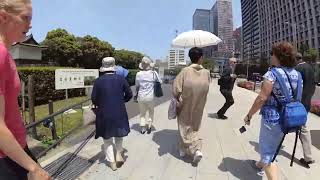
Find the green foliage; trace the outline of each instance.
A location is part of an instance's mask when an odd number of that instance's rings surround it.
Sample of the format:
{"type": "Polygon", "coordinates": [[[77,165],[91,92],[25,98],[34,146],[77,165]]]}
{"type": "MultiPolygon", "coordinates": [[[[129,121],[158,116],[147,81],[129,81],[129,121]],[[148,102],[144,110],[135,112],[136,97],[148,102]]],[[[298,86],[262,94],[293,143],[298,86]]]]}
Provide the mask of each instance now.
{"type": "Polygon", "coordinates": [[[309,48],[307,44],[301,44],[299,48],[299,52],[303,55],[305,55],[305,53],[309,48]]]}
{"type": "Polygon", "coordinates": [[[125,50],[121,49],[123,50],[116,50],[114,53],[114,57],[116,60],[116,64],[123,66],[124,68],[131,69],[137,69],[140,62],[143,57],[143,55],[141,53],[132,51],[125,50]]]}
{"type": "Polygon", "coordinates": [[[101,60],[105,57],[112,56],[114,51],[114,48],[107,42],[99,40],[98,38],[87,35],[86,37],[76,39],[79,41],[80,47],[82,54],[79,58],[78,64],[82,67],[93,69],[98,69],[101,65],[101,60]]]}
{"type": "Polygon", "coordinates": [[[317,49],[311,48],[307,50],[304,55],[304,60],[310,62],[315,62],[317,58],[318,54],[318,53],[317,49]]]}
{"type": "Polygon", "coordinates": [[[214,70],[215,64],[214,60],[204,59],[203,64],[202,64],[204,68],[205,68],[211,72],[214,70]]]}
{"type": "Polygon", "coordinates": [[[44,60],[54,62],[61,66],[75,66],[76,61],[79,56],[81,55],[81,51],[80,46],[75,36],[71,34],[69,34],[66,30],[62,29],[57,29],[47,33],[46,39],[40,44],[47,46],[47,49],[43,51],[43,58],[44,60]]]}
{"type": "Polygon", "coordinates": [[[101,65],[101,60],[105,57],[114,56],[117,64],[122,66],[128,69],[136,69],[143,56],[141,53],[133,51],[123,50],[114,50],[112,45],[95,37],[88,35],[81,37],[76,37],[63,29],[56,29],[48,32],[46,39],[40,44],[47,46],[48,48],[43,51],[43,59],[47,61],[53,62],[60,66],[67,66],[89,68],[99,68],[101,65]]]}
{"type": "MultiPolygon", "coordinates": [[[[57,69],[60,67],[24,67],[22,68],[18,68],[18,72],[21,80],[25,81],[26,82],[26,86],[27,88],[28,78],[29,75],[33,75],[34,82],[35,82],[34,86],[35,94],[35,101],[36,105],[44,104],[48,102],[48,100],[60,100],[65,98],[65,90],[55,90],[55,69],[57,69]]],[[[84,89],[71,89],[73,90],[68,90],[68,93],[69,97],[76,97],[84,95],[84,89]]]]}
{"type": "Polygon", "coordinates": [[[130,68],[129,73],[127,77],[127,80],[130,86],[136,85],[135,84],[135,82],[136,74],[140,71],[135,69],[131,69],[130,68]]]}

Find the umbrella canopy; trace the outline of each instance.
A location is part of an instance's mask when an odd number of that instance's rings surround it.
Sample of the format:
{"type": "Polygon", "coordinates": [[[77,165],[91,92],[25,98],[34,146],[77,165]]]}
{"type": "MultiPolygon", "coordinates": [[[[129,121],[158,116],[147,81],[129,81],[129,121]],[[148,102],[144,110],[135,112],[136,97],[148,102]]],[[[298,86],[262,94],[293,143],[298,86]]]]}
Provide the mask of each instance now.
{"type": "Polygon", "coordinates": [[[210,32],[199,30],[193,30],[191,31],[185,32],[177,36],[172,42],[172,47],[177,48],[186,48],[199,47],[203,47],[215,45],[223,41],[221,39],[212,33],[210,32]]]}

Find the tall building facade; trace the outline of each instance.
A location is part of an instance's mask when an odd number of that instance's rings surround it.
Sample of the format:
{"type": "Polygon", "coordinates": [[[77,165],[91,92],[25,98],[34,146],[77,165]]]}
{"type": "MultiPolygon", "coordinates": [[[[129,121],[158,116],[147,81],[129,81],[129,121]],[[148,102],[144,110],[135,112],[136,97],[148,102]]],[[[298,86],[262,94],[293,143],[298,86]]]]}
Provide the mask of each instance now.
{"type": "Polygon", "coordinates": [[[261,56],[260,51],[261,53],[260,46],[260,20],[258,12],[258,1],[260,0],[241,0],[242,18],[242,59],[252,59],[257,58],[261,56]]]}
{"type": "Polygon", "coordinates": [[[222,39],[222,43],[216,46],[207,47],[203,48],[205,57],[222,56],[228,57],[232,55],[234,51],[233,27],[232,3],[232,0],[217,0],[216,2],[210,10],[202,9],[196,9],[196,10],[193,16],[193,29],[203,30],[211,32],[217,36],[222,39]]]}
{"type": "Polygon", "coordinates": [[[240,28],[235,29],[233,33],[234,45],[234,55],[235,57],[239,57],[240,53],[241,55],[242,47],[242,27],[238,27],[240,28]]]}
{"type": "Polygon", "coordinates": [[[169,52],[169,54],[167,58],[168,60],[168,69],[173,69],[179,65],[184,65],[186,64],[185,57],[185,50],[181,49],[170,49],[169,52]]]}
{"type": "Polygon", "coordinates": [[[210,23],[210,10],[202,9],[196,9],[193,16],[193,30],[200,30],[209,31],[209,33],[212,29],[210,23]]]}
{"type": "Polygon", "coordinates": [[[233,32],[233,23],[232,4],[232,0],[217,0],[213,7],[212,7],[211,11],[213,23],[213,33],[222,39],[222,43],[219,43],[217,47],[218,48],[214,50],[219,54],[216,55],[220,56],[223,55],[223,56],[227,55],[228,56],[233,53],[234,49],[233,32]]]}
{"type": "Polygon", "coordinates": [[[243,46],[245,54],[249,54],[253,56],[258,55],[269,57],[269,52],[275,42],[286,41],[292,42],[294,46],[298,49],[302,44],[306,44],[310,48],[315,48],[320,52],[320,0],[245,0],[241,0],[243,25],[243,46]]]}
{"type": "Polygon", "coordinates": [[[293,43],[298,49],[301,44],[306,44],[310,48],[315,48],[320,51],[320,0],[287,0],[267,1],[259,0],[258,5],[259,10],[261,41],[261,54],[268,54],[272,46],[272,44],[281,41],[288,41],[293,43]]]}

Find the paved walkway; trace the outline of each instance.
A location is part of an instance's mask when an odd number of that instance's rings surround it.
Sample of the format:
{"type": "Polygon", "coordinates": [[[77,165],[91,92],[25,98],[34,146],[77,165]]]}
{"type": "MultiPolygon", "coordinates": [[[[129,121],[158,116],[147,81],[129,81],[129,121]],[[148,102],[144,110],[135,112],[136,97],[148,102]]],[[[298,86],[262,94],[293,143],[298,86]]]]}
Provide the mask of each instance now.
{"type": "MultiPolygon", "coordinates": [[[[105,165],[101,151],[102,139],[97,140],[91,139],[88,144],[79,154],[82,158],[91,159],[92,165],[76,179],[87,180],[173,180],[231,180],[235,179],[248,180],[253,180],[266,179],[266,177],[257,176],[248,163],[249,159],[259,159],[259,154],[257,153],[259,128],[260,124],[259,115],[253,117],[252,124],[246,133],[241,135],[238,130],[242,125],[242,120],[253,102],[257,94],[240,88],[236,87],[234,91],[235,105],[227,112],[228,120],[219,120],[209,117],[208,114],[216,112],[224,103],[224,98],[220,95],[217,84],[215,80],[211,85],[207,104],[205,108],[201,131],[201,135],[203,139],[203,150],[204,156],[198,167],[194,167],[189,163],[185,162],[179,158],[177,144],[177,127],[176,120],[167,120],[167,111],[169,103],[167,102],[157,107],[155,111],[156,120],[155,125],[156,131],[149,135],[140,135],[137,116],[130,120],[132,131],[124,142],[124,146],[128,151],[126,154],[126,162],[121,169],[114,172],[105,165]]],[[[317,163],[312,165],[311,169],[306,169],[297,164],[292,167],[289,166],[292,148],[294,141],[294,136],[290,135],[285,140],[283,149],[277,159],[280,167],[279,177],[283,180],[299,180],[301,179],[316,180],[320,179],[320,165],[317,163]]],[[[309,126],[311,126],[314,146],[312,148],[315,160],[320,163],[320,144],[316,140],[320,138],[320,118],[310,113],[309,118],[309,126]]],[[[73,152],[78,145],[60,153],[42,163],[45,166],[68,152],[73,152]]],[[[301,146],[299,142],[296,157],[298,158],[302,157],[301,146]]]]}

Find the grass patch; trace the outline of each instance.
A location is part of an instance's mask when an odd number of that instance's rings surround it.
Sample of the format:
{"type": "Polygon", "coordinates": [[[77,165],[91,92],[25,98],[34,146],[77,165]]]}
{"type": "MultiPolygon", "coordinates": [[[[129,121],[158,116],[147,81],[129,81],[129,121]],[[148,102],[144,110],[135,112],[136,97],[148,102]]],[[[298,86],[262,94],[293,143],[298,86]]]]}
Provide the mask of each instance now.
{"type": "MultiPolygon", "coordinates": [[[[55,116],[55,121],[56,129],[58,137],[61,137],[69,132],[69,131],[82,124],[82,111],[81,107],[78,107],[78,109],[72,109],[76,112],[72,113],[63,113],[59,115],[55,116]]],[[[66,100],[57,101],[53,103],[54,111],[55,112],[56,112],[70,106],[74,105],[83,101],[87,99],[87,97],[77,97],[75,98],[70,98],[66,100]]],[[[52,140],[52,136],[51,129],[43,126],[44,125],[40,124],[37,127],[37,133],[40,141],[47,145],[50,145],[54,143],[54,140],[52,140]]],[[[48,105],[41,105],[35,107],[35,111],[36,121],[40,120],[44,118],[49,115],[48,105]]],[[[28,113],[25,113],[24,118],[26,123],[30,122],[29,121],[29,117],[28,113]]],[[[84,105],[88,105],[91,103],[89,102],[84,105]]],[[[29,129],[29,132],[31,132],[31,129],[29,129]]]]}

